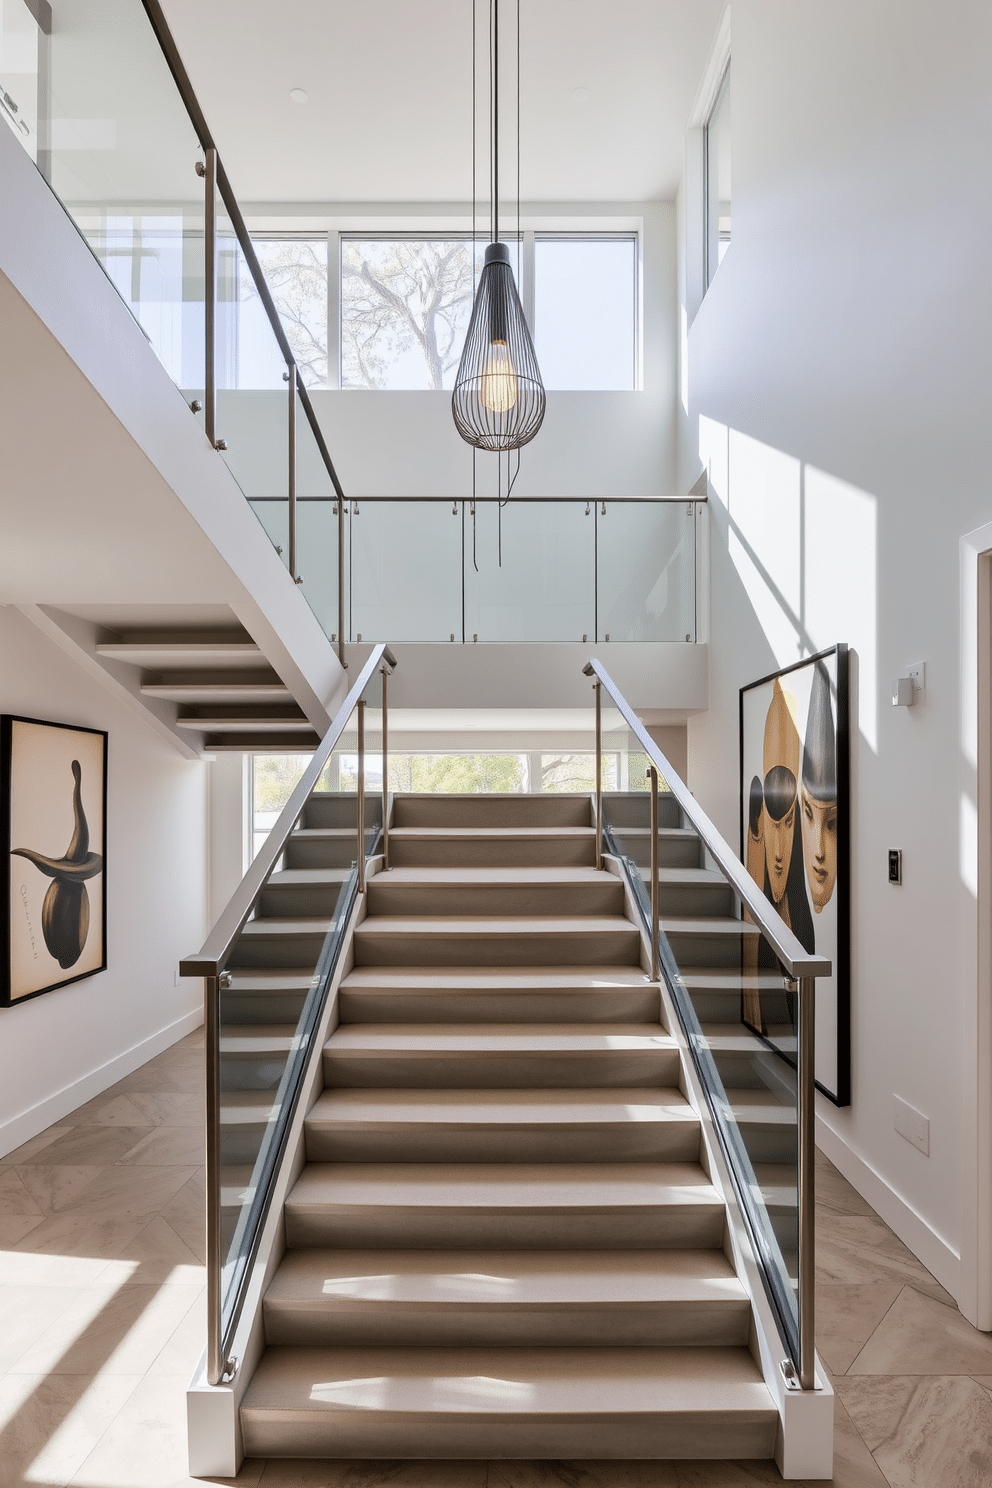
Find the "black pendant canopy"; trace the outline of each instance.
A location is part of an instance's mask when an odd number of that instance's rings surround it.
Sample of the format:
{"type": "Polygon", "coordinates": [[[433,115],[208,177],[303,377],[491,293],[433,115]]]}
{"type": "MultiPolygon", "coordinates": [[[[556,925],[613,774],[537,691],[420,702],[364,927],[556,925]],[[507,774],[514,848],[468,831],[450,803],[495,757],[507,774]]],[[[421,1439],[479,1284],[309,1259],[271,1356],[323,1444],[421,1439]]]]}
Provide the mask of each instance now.
{"type": "Polygon", "coordinates": [[[466,441],[485,451],[511,451],[530,441],[541,427],[547,403],[532,340],[514,282],[507,245],[496,241],[488,246],[452,397],[452,411],[457,430],[466,441]]]}

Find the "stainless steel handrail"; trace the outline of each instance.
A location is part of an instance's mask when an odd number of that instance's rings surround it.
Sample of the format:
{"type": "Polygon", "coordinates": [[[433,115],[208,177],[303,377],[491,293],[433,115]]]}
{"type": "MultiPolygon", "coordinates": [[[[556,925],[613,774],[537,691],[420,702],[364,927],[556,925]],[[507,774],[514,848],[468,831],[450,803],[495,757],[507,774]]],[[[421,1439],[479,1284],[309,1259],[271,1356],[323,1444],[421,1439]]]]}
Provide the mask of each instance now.
{"type": "Polygon", "coordinates": [[[651,862],[652,980],[660,976],[659,947],[659,874],[657,792],[659,773],[707,849],[788,973],[798,994],[798,1080],[797,1103],[798,1131],[798,1321],[799,1339],[798,1382],[804,1392],[815,1388],[815,978],[831,974],[831,961],[808,953],[791,930],[779,918],[750,875],[678,775],[599,662],[593,659],[583,667],[583,674],[595,678],[597,843],[602,841],[602,694],[604,687],[650,762],[651,816],[651,862]]]}
{"type": "Polygon", "coordinates": [[[281,853],[290,833],[369,681],[381,664],[393,670],[397,663],[388,646],[380,644],[374,648],[263,845],[231,900],[199,952],[180,961],[180,975],[190,977],[219,976],[281,853]]]}
{"type": "MultiPolygon", "coordinates": [[[[631,731],[702,839],[705,846],[790,975],[794,978],[828,976],[833,968],[829,960],[807,952],[793,932],[778,916],[744,866],[653,740],[598,660],[592,659],[583,668],[583,674],[597,678],[609,695],[627,726],[631,731]]],[[[601,707],[601,691],[596,690],[597,707],[601,707]]]]}

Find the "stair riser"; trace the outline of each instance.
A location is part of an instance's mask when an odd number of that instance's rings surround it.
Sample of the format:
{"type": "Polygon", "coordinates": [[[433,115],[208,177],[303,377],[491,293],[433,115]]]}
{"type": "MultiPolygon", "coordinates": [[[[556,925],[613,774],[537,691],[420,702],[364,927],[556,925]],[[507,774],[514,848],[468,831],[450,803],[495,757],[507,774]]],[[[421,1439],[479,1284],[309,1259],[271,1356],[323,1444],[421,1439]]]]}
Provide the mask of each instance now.
{"type": "MultiPolygon", "coordinates": [[[[713,1059],[726,1089],[780,1090],[782,1076],[792,1074],[794,1082],[794,1072],[789,1071],[778,1056],[767,1050],[756,1038],[754,1052],[740,1054],[718,1051],[714,1052],[713,1059]]],[[[742,1034],[747,1035],[747,1030],[742,1027],[742,1034]]]]}
{"type": "MultiPolygon", "coordinates": [[[[700,868],[701,864],[701,845],[698,837],[669,837],[659,836],[659,868],[700,868]]],[[[616,842],[619,852],[628,858],[638,867],[645,870],[650,868],[650,840],[649,835],[635,837],[622,831],[616,834],[616,842]]]]}
{"type": "Polygon", "coordinates": [[[742,962],[742,935],[732,932],[715,934],[704,931],[696,932],[666,932],[677,966],[683,971],[696,966],[740,970],[742,962]]]}
{"type": "Polygon", "coordinates": [[[357,828],[357,797],[354,793],[337,795],[329,794],[324,795],[316,794],[311,796],[304,807],[301,824],[306,828],[357,828]]]}
{"type": "Polygon", "coordinates": [[[685,916],[734,917],[734,895],[727,884],[673,884],[659,883],[659,905],[662,916],[680,917],[685,916]]]}
{"type": "Polygon", "coordinates": [[[763,1164],[781,1164],[795,1168],[798,1158],[795,1127],[772,1128],[744,1121],[740,1125],[743,1144],[752,1163],[763,1164]]]}
{"type": "Polygon", "coordinates": [[[699,1126],[694,1120],[670,1121],[662,1123],[626,1123],[619,1125],[509,1126],[505,1123],[446,1129],[428,1123],[414,1128],[408,1123],[379,1130],[361,1130],[343,1125],[337,1129],[308,1126],[306,1145],[309,1162],[375,1163],[412,1162],[472,1163],[698,1161],[700,1147],[699,1126]]]}
{"type": "Polygon", "coordinates": [[[484,935],[439,935],[419,931],[380,933],[372,921],[365,921],[355,932],[356,966],[540,966],[638,965],[640,961],[640,937],[635,927],[607,931],[555,930],[543,932],[526,931],[484,935]]]}
{"type": "Polygon", "coordinates": [[[605,994],[587,991],[537,992],[473,992],[393,994],[383,991],[341,989],[340,1014],[343,1023],[601,1023],[657,1021],[659,1014],[659,991],[647,985],[641,989],[605,994]]]}
{"type": "Polygon", "coordinates": [[[329,869],[348,870],[357,859],[357,836],[352,834],[342,839],[303,839],[291,837],[286,844],[285,867],[293,869],[329,869]]]}
{"type": "Polygon", "coordinates": [[[220,1156],[221,1164],[227,1166],[253,1165],[263,1144],[267,1128],[266,1123],[243,1123],[235,1127],[226,1128],[222,1126],[220,1136],[220,1156]]]}
{"type": "Polygon", "coordinates": [[[244,937],[237,943],[228,962],[228,967],[233,970],[241,968],[315,968],[325,937],[316,935],[283,935],[273,934],[244,937]]]}
{"type": "Polygon", "coordinates": [[[334,883],[329,885],[303,886],[280,884],[270,884],[261,894],[259,904],[259,914],[261,918],[291,919],[295,918],[310,919],[332,918],[342,889],[342,884],[334,883]]]}
{"type": "MultiPolygon", "coordinates": [[[[604,817],[606,824],[621,832],[625,827],[646,828],[650,827],[650,794],[646,791],[622,795],[604,792],[604,817]]],[[[681,810],[670,792],[659,790],[658,803],[658,826],[664,828],[677,828],[683,826],[681,810]]]]}
{"type": "Polygon", "coordinates": [[[406,839],[395,836],[390,838],[390,865],[394,867],[594,867],[595,851],[594,838],[512,839],[507,840],[481,837],[473,839],[406,839]]]}
{"type": "MultiPolygon", "coordinates": [[[[739,990],[731,993],[718,992],[692,991],[689,996],[701,1024],[712,1023],[735,1023],[741,1020],[742,994],[739,990]]],[[[787,996],[762,992],[761,997],[761,1008],[768,1024],[789,1025],[791,1017],[787,996]]]]}
{"type": "Polygon", "coordinates": [[[750,1309],[746,1300],[739,1301],[618,1304],[604,1303],[601,1307],[560,1306],[433,1308],[402,1310],[388,1304],[334,1307],[264,1303],[266,1340],[270,1346],[516,1347],[592,1347],[741,1346],[747,1343],[750,1309]]]}
{"type": "Polygon", "coordinates": [[[270,1025],[280,1023],[297,1024],[306,998],[298,993],[243,994],[230,992],[224,996],[222,1019],[223,1024],[252,1025],[270,1025]]]}
{"type": "Polygon", "coordinates": [[[587,796],[545,795],[504,795],[488,796],[480,794],[467,796],[451,795],[398,796],[394,798],[393,827],[462,827],[485,828],[539,827],[588,827],[593,824],[591,798],[587,796]]]}
{"type": "Polygon", "coordinates": [[[369,882],[369,914],[396,916],[516,916],[537,915],[552,918],[622,915],[624,905],[624,888],[620,880],[609,874],[587,883],[562,885],[548,884],[478,885],[464,884],[414,885],[393,880],[387,875],[377,876],[369,882]]]}
{"type": "Polygon", "coordinates": [[[399,1205],[370,1207],[339,1204],[303,1208],[288,1201],[285,1210],[287,1242],[290,1248],[340,1247],[344,1248],[467,1249],[643,1250],[673,1248],[719,1248],[723,1238],[725,1211],[718,1205],[605,1206],[602,1210],[557,1208],[520,1210],[399,1205]]]}
{"type": "Polygon", "coordinates": [[[712,1412],[660,1413],[649,1417],[610,1411],[583,1416],[580,1410],[545,1421],[473,1420],[469,1411],[406,1422],[379,1410],[267,1412],[241,1406],[245,1453],[250,1457],[409,1459],[523,1459],[539,1461],[569,1461],[641,1458],[657,1460],[770,1458],[774,1454],[777,1418],[774,1412],[721,1412],[716,1404],[712,1412]]]}
{"type": "Polygon", "coordinates": [[[236,1057],[226,1054],[221,1059],[220,1087],[222,1092],[230,1091],[275,1090],[284,1072],[288,1055],[255,1058],[243,1056],[236,1057]]]}
{"type": "Polygon", "coordinates": [[[679,1072],[678,1053],[673,1049],[513,1052],[483,1053],[451,1052],[442,1054],[401,1050],[347,1053],[332,1046],[323,1053],[324,1085],[335,1088],[438,1089],[476,1090],[480,1089],[603,1088],[657,1088],[677,1085],[679,1072]]]}

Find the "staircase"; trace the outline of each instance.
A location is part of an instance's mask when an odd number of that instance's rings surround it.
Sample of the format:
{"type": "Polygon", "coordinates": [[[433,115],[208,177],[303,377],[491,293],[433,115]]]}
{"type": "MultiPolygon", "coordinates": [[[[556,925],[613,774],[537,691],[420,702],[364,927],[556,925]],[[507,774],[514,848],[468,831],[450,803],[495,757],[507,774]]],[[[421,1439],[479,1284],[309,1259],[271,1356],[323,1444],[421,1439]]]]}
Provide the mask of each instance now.
{"type": "MultiPolygon", "coordinates": [[[[396,798],[389,871],[369,879],[366,917],[355,930],[355,965],[340,986],[338,1025],[323,1050],[324,1090],[306,1119],[306,1166],[284,1205],[287,1250],[263,1301],[267,1349],[240,1406],[245,1451],[257,1457],[764,1458],[772,1456],[779,1417],[749,1347],[752,1307],[730,1261],[725,1203],[702,1164],[699,1121],[685,1095],[678,1046],[663,1024],[660,993],[645,980],[640,930],[626,914],[624,884],[610,872],[596,872],[588,796],[409,796],[396,798]]],[[[294,867],[321,850],[311,831],[333,832],[334,799],[315,796],[289,848],[287,875],[277,875],[227,996],[275,1040],[316,956],[317,905],[308,897],[334,885],[291,876],[340,870],[294,867]]],[[[683,828],[672,823],[670,906],[681,918],[727,910],[683,828]]]]}

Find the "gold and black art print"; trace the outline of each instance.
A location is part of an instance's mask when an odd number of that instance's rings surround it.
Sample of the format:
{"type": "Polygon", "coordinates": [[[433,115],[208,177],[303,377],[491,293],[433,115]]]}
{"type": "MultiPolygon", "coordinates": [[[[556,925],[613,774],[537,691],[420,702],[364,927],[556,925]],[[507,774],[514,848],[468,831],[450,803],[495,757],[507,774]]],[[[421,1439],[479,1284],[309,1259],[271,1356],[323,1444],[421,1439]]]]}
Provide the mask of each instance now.
{"type": "Polygon", "coordinates": [[[5,890],[0,1005],[8,1007],[106,969],[106,839],[107,739],[106,732],[8,715],[0,717],[0,770],[3,774],[0,825],[5,890]]]}
{"type": "MultiPolygon", "coordinates": [[[[850,1030],[849,703],[848,648],[841,644],[740,689],[741,808],[741,857],[751,876],[805,948],[832,961],[832,976],[816,981],[816,1086],[838,1106],[850,1103],[850,1030]]],[[[779,968],[767,944],[752,937],[744,948],[742,1020],[794,1064],[795,999],[768,990],[779,968]]]]}

